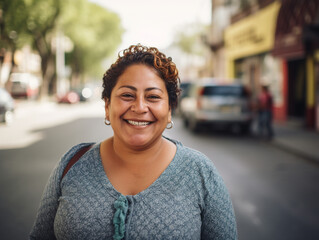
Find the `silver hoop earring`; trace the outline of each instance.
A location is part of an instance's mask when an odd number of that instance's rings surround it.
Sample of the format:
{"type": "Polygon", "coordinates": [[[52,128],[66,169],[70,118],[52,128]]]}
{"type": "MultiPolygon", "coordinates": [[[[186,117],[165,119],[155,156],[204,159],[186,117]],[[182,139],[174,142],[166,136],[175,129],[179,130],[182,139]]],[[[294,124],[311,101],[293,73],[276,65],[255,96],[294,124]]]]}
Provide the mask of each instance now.
{"type": "Polygon", "coordinates": [[[105,118],[104,122],[106,126],[107,125],[111,125],[111,122],[109,121],[105,118]]]}
{"type": "Polygon", "coordinates": [[[170,121],[166,127],[166,129],[172,129],[174,124],[173,121],[170,121]]]}

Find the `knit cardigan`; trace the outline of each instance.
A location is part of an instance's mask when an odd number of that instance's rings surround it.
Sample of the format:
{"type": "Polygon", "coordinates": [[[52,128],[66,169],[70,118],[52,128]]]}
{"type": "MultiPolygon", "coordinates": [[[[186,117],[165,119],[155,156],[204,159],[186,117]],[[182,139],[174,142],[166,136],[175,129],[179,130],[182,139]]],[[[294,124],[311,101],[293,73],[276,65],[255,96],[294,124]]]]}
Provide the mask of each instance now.
{"type": "Polygon", "coordinates": [[[224,239],[237,239],[237,231],[233,207],[227,190],[222,179],[211,161],[204,154],[184,146],[180,142],[168,139],[176,144],[177,150],[173,160],[157,180],[150,185],[147,189],[135,195],[124,196],[114,188],[105,173],[100,155],[100,143],[96,144],[75,163],[62,180],[62,173],[70,158],[81,148],[92,143],[83,143],[75,146],[66,153],[51,174],[43,194],[35,222],[30,234],[30,239],[81,239],[85,240],[102,239],[224,239]]]}

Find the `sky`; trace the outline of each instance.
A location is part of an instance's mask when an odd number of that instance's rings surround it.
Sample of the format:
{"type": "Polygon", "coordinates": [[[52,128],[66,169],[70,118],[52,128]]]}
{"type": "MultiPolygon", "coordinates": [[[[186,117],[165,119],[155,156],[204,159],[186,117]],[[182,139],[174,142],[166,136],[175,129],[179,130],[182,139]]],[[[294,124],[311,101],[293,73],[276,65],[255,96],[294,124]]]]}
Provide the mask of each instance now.
{"type": "Polygon", "coordinates": [[[168,47],[173,41],[175,32],[182,27],[191,23],[200,23],[209,24],[211,20],[211,0],[139,0],[90,0],[99,4],[116,13],[120,16],[125,31],[119,50],[122,50],[133,44],[140,43],[147,46],[153,46],[162,49],[168,47]]]}

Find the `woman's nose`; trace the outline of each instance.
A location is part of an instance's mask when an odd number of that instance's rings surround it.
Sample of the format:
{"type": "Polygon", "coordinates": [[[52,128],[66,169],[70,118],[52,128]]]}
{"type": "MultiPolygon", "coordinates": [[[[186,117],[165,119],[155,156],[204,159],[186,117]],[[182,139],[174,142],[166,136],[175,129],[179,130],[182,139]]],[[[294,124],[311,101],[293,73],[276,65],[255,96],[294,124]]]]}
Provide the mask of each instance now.
{"type": "Polygon", "coordinates": [[[133,103],[131,109],[133,111],[137,113],[143,113],[147,112],[148,108],[147,104],[144,98],[136,98],[136,99],[133,103]]]}

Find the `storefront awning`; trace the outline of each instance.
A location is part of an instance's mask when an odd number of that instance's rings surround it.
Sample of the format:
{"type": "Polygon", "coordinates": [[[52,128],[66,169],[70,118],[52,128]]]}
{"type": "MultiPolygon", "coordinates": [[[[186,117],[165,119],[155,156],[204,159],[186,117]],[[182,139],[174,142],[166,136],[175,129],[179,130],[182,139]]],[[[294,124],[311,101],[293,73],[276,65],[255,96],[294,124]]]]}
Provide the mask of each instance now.
{"type": "Polygon", "coordinates": [[[309,36],[311,35],[310,39],[316,39],[312,36],[318,33],[311,28],[309,30],[309,26],[313,25],[315,21],[319,16],[319,0],[283,0],[278,16],[277,20],[275,36],[275,42],[274,47],[272,53],[275,56],[285,58],[296,58],[303,57],[307,51],[309,36]]]}

